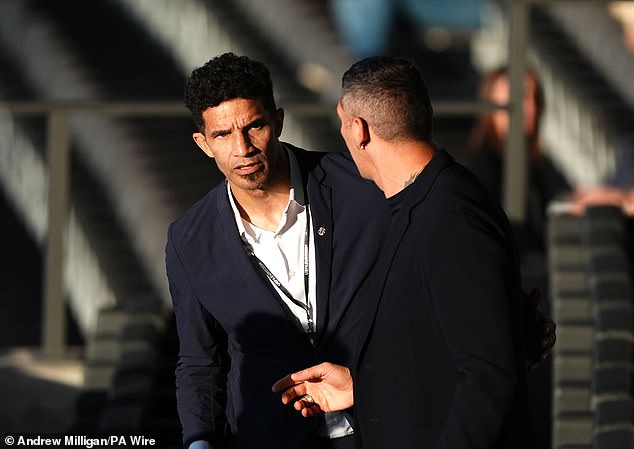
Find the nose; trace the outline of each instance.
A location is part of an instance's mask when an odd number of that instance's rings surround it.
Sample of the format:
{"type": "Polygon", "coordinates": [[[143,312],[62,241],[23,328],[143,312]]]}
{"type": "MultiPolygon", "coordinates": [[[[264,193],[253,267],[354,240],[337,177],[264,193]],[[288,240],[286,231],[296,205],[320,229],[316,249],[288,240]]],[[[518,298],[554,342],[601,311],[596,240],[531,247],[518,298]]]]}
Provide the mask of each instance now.
{"type": "Polygon", "coordinates": [[[237,133],[236,141],[234,147],[234,156],[245,156],[249,153],[251,144],[248,134],[244,133],[237,133]]]}

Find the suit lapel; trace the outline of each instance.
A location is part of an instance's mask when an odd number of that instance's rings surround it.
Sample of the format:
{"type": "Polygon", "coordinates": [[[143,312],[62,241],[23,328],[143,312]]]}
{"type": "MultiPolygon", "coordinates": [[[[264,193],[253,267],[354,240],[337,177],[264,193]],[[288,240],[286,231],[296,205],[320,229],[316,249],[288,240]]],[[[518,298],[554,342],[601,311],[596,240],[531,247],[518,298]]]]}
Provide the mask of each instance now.
{"type": "Polygon", "coordinates": [[[331,277],[332,243],[332,228],[331,199],[332,193],[331,189],[323,185],[314,185],[318,183],[309,183],[307,190],[309,198],[313,199],[310,205],[312,218],[313,233],[315,245],[316,275],[317,328],[318,340],[321,340],[328,321],[329,311],[329,297],[331,277]],[[320,196],[320,201],[314,200],[318,196],[320,196]]]}
{"type": "Polygon", "coordinates": [[[361,290],[362,297],[357,300],[365,301],[364,308],[365,312],[360,329],[358,355],[362,353],[374,324],[378,308],[383,296],[385,285],[398,248],[410,224],[413,209],[424,200],[440,172],[450,164],[453,160],[450,155],[441,149],[429,163],[410,187],[404,198],[402,208],[391,224],[386,238],[381,249],[379,258],[368,281],[361,290]]]}
{"type": "Polygon", "coordinates": [[[332,198],[332,189],[323,182],[323,172],[314,169],[322,155],[318,153],[305,152],[289,145],[296,157],[300,167],[306,200],[309,206],[312,220],[311,231],[315,247],[316,285],[317,320],[316,325],[317,341],[322,341],[328,320],[328,310],[331,275],[332,245],[332,212],[331,208],[332,198]]]}
{"type": "Polygon", "coordinates": [[[248,289],[252,290],[252,297],[263,303],[272,315],[281,318],[280,322],[287,322],[302,334],[304,334],[301,323],[279,296],[277,292],[266,277],[255,265],[247,253],[244,247],[236,225],[234,216],[225,191],[218,194],[217,203],[218,212],[221,219],[224,242],[226,242],[228,262],[233,264],[237,273],[242,277],[248,289]]]}

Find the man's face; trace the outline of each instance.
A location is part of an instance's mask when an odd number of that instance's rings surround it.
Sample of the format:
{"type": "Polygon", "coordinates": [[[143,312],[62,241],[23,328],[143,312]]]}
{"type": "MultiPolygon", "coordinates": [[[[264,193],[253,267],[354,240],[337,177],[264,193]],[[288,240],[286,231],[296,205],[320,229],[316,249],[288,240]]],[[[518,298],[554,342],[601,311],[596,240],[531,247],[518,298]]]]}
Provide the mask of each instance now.
{"type": "Polygon", "coordinates": [[[206,109],[203,113],[204,133],[194,133],[193,137],[199,147],[210,157],[214,158],[219,169],[227,179],[233,189],[240,189],[246,191],[265,189],[275,182],[277,166],[282,149],[278,139],[281,133],[283,120],[283,112],[280,108],[272,114],[265,110],[260,100],[238,98],[223,102],[217,106],[206,109]]]}

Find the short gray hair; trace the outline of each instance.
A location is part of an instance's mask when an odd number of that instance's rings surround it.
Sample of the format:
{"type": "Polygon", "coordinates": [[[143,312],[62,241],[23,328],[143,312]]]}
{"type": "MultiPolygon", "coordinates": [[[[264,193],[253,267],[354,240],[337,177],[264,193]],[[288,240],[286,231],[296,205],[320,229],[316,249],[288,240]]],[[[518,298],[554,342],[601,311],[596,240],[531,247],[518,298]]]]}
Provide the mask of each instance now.
{"type": "Polygon", "coordinates": [[[410,60],[396,57],[378,56],[364,59],[352,65],[343,75],[341,101],[346,114],[363,118],[381,138],[388,140],[415,139],[429,142],[432,138],[432,129],[433,111],[427,89],[419,68],[410,60]]]}

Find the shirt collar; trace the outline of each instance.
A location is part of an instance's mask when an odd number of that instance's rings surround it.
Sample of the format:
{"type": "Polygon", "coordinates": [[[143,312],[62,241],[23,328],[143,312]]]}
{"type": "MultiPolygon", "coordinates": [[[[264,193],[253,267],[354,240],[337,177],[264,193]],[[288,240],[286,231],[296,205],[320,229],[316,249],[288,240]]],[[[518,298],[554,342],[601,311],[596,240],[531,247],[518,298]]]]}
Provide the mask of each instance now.
{"type": "MultiPolygon", "coordinates": [[[[292,225],[297,220],[297,215],[305,209],[305,196],[300,169],[296,156],[283,142],[282,146],[286,152],[289,161],[290,181],[289,201],[284,211],[282,220],[275,234],[282,232],[292,225]]],[[[239,233],[243,239],[248,235],[258,243],[263,231],[242,219],[232,194],[229,182],[225,181],[229,201],[234,214],[239,233]]]]}
{"type": "Polygon", "coordinates": [[[290,194],[290,199],[295,200],[300,206],[305,206],[305,194],[300,170],[298,162],[296,157],[292,151],[285,145],[283,144],[288,156],[289,163],[290,177],[290,183],[291,187],[290,194]]]}

